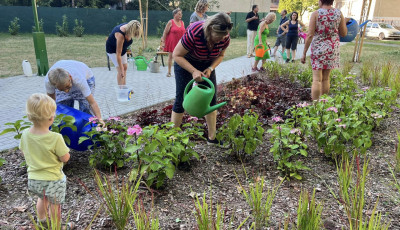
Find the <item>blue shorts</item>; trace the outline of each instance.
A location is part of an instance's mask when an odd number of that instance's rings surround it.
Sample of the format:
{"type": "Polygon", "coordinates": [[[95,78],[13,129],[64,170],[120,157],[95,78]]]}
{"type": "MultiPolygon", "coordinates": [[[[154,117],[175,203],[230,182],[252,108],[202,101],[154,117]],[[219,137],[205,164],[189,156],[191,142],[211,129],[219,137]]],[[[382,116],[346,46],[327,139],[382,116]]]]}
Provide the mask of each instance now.
{"type": "MultiPolygon", "coordinates": [[[[174,105],[172,110],[176,113],[184,113],[183,102],[183,97],[185,88],[188,83],[193,79],[192,74],[181,67],[175,62],[174,67],[175,78],[176,84],[176,96],[174,105]]],[[[200,71],[203,71],[208,68],[211,64],[211,62],[203,62],[189,61],[194,67],[200,71]]],[[[216,70],[212,71],[209,79],[214,85],[215,89],[215,93],[210,105],[212,106],[216,104],[216,98],[217,88],[215,71],[216,70]]],[[[208,86],[208,83],[204,82],[199,82],[199,84],[203,84],[208,86]]]]}
{"type": "MultiPolygon", "coordinates": [[[[79,110],[86,113],[91,114],[92,114],[91,110],[90,105],[86,98],[85,98],[80,90],[71,91],[67,93],[63,91],[56,89],[56,103],[58,104],[62,104],[70,107],[74,107],[74,102],[76,99],[79,103],[79,110]]],[[[93,95],[95,90],[95,78],[93,75],[91,78],[87,79],[87,82],[91,91],[92,96],[93,95]]]]}

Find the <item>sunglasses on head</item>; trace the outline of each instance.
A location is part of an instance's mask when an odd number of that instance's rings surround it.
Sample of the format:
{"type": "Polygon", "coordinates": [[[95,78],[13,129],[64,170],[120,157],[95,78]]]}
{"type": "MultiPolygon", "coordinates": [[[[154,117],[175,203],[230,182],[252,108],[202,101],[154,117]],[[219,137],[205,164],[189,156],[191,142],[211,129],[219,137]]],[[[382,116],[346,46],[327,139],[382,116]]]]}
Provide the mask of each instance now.
{"type": "Polygon", "coordinates": [[[212,29],[215,31],[222,31],[231,30],[233,26],[233,23],[229,23],[227,24],[216,24],[212,26],[212,29]]]}

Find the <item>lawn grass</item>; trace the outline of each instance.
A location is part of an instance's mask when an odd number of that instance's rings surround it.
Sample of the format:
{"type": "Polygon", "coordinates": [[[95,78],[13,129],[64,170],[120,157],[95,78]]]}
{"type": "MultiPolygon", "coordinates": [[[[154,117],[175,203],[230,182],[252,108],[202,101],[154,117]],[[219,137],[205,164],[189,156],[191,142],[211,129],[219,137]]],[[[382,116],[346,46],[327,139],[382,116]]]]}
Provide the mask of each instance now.
{"type": "Polygon", "coordinates": [[[385,44],[393,44],[400,45],[400,40],[390,40],[386,39],[384,40],[380,40],[376,38],[371,38],[367,37],[369,38],[364,38],[364,43],[366,42],[370,43],[385,44]]]}
{"type": "MultiPolygon", "coordinates": [[[[107,66],[105,48],[105,44],[106,36],[100,35],[84,35],[84,37],[60,37],[50,34],[46,36],[46,42],[49,65],[53,65],[57,61],[63,59],[71,59],[81,61],[92,67],[103,67],[107,66]]],[[[22,60],[27,60],[32,64],[33,73],[37,73],[36,61],[33,44],[33,39],[31,34],[22,34],[14,36],[4,33],[0,33],[0,63],[2,63],[0,67],[0,77],[9,77],[23,74],[22,65],[22,60]]],[[[231,44],[227,50],[224,60],[232,59],[241,56],[246,55],[246,46],[247,42],[246,37],[240,37],[231,40],[231,44]]],[[[141,54],[148,59],[154,57],[156,50],[160,43],[160,38],[154,36],[148,38],[148,44],[147,49],[141,54]]],[[[141,39],[133,42],[134,56],[138,55],[139,48],[142,44],[141,39]]],[[[274,37],[270,37],[268,41],[273,44],[274,37]]]]}

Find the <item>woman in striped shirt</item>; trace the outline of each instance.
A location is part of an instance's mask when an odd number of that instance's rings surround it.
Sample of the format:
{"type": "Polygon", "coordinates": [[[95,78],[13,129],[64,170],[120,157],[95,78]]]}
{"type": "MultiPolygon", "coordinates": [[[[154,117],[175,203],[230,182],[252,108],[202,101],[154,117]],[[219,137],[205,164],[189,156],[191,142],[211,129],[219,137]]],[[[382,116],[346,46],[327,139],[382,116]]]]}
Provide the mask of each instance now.
{"type": "MultiPolygon", "coordinates": [[[[230,39],[229,33],[233,25],[229,16],[225,13],[217,13],[206,20],[193,23],[187,30],[175,48],[173,53],[173,57],[175,61],[174,68],[176,83],[176,97],[171,118],[171,120],[177,127],[181,126],[184,110],[182,105],[185,86],[193,79],[201,83],[203,77],[209,78],[217,90],[216,77],[214,69],[222,62],[226,49],[229,45],[230,39]]],[[[216,132],[216,122],[217,110],[211,113],[206,115],[206,119],[208,130],[208,144],[220,144],[215,138],[216,132]]],[[[211,106],[216,104],[216,91],[212,100],[211,106]]]]}

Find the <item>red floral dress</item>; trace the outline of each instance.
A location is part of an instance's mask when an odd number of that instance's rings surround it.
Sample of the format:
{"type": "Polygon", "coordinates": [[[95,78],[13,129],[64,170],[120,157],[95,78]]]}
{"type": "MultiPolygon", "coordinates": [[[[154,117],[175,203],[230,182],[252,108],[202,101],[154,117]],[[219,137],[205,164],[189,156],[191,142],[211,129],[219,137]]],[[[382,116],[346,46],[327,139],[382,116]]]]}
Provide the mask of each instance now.
{"type": "Polygon", "coordinates": [[[316,23],[316,27],[315,34],[313,40],[311,44],[311,61],[313,70],[330,69],[339,68],[339,47],[340,43],[339,38],[339,26],[341,18],[341,14],[340,10],[334,8],[330,9],[324,9],[320,8],[318,11],[318,18],[316,23]]]}
{"type": "Polygon", "coordinates": [[[174,49],[177,44],[186,31],[184,25],[184,23],[181,19],[181,23],[180,27],[176,25],[173,19],[171,19],[171,27],[169,32],[166,37],[165,42],[164,52],[173,52],[174,49]]]}

